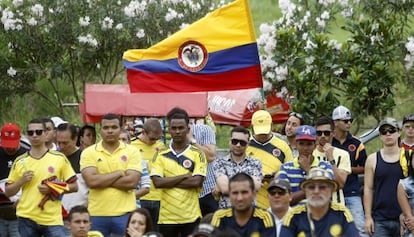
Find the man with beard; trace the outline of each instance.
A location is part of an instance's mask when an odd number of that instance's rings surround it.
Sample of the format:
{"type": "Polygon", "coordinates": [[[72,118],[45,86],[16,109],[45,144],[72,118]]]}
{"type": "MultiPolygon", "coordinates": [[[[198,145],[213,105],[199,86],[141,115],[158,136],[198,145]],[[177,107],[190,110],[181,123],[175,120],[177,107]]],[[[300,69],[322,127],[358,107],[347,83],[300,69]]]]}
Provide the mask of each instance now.
{"type": "Polygon", "coordinates": [[[175,237],[180,236],[184,237],[190,235],[201,217],[201,213],[198,196],[203,183],[207,168],[207,161],[204,152],[189,143],[187,136],[190,131],[189,122],[189,117],[186,111],[177,107],[169,111],[167,115],[168,129],[172,139],[168,149],[159,152],[152,164],[150,175],[155,187],[159,189],[161,194],[160,196],[159,231],[166,237],[175,237]]]}
{"type": "Polygon", "coordinates": [[[300,186],[305,192],[307,200],[307,204],[303,205],[299,205],[293,208],[288,213],[284,220],[280,236],[286,237],[307,236],[318,237],[316,236],[331,237],[345,236],[348,237],[358,237],[360,236],[354,222],[351,214],[345,206],[339,203],[331,202],[332,194],[338,187],[337,183],[333,178],[332,173],[328,172],[327,170],[317,167],[311,169],[306,180],[302,182],[300,186]]]}
{"type": "Polygon", "coordinates": [[[252,177],[245,173],[239,173],[230,178],[229,183],[229,195],[232,206],[231,208],[221,209],[215,212],[211,224],[221,230],[232,229],[244,237],[262,236],[271,237],[276,236],[276,230],[274,220],[271,213],[263,209],[255,207],[253,203],[256,195],[255,187],[255,183],[252,177]]]}
{"type": "Polygon", "coordinates": [[[121,119],[118,115],[112,114],[107,114],[102,117],[100,129],[102,140],[95,145],[87,148],[81,153],[80,167],[83,178],[90,189],[89,193],[88,206],[92,222],[92,229],[100,231],[105,236],[123,236],[129,215],[129,213],[136,209],[136,202],[134,190],[139,182],[142,173],[141,156],[137,148],[119,141],[119,136],[121,132],[121,119]]]}
{"type": "Polygon", "coordinates": [[[219,203],[219,208],[228,208],[232,206],[229,198],[229,179],[238,173],[243,172],[251,176],[254,181],[254,187],[256,191],[260,190],[262,182],[262,163],[258,160],[246,154],[246,150],[249,143],[250,132],[246,128],[239,126],[233,128],[230,133],[230,154],[224,157],[220,157],[216,159],[213,165],[213,169],[215,174],[217,186],[213,194],[220,198],[219,203]]]}

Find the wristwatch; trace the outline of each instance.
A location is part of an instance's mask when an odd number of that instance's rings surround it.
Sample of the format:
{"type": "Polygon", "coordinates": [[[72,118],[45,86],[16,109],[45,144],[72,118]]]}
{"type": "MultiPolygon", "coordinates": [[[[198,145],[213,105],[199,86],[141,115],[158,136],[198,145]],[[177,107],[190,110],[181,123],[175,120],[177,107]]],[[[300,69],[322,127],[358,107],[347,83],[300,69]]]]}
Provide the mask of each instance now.
{"type": "Polygon", "coordinates": [[[193,145],[197,143],[197,141],[194,137],[192,140],[191,138],[190,144],[193,145]]]}
{"type": "Polygon", "coordinates": [[[335,165],[335,163],[336,165],[335,160],[331,160],[328,162],[332,165],[335,165]]]}

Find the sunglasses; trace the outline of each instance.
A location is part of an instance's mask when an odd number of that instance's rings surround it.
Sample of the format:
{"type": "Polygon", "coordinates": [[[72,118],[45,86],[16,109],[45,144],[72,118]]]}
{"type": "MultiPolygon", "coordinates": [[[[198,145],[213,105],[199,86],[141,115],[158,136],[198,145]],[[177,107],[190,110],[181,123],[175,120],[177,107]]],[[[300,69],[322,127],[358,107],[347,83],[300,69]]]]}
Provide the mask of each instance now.
{"type": "Polygon", "coordinates": [[[234,145],[240,144],[240,146],[244,146],[243,147],[247,145],[248,142],[243,140],[235,139],[231,139],[231,144],[234,145]]]}
{"type": "Polygon", "coordinates": [[[35,134],[38,136],[42,135],[44,130],[40,129],[36,130],[28,130],[27,133],[28,136],[33,136],[35,134]]]}
{"type": "Polygon", "coordinates": [[[161,138],[148,137],[149,140],[152,141],[157,141],[161,138]]]}
{"type": "Polygon", "coordinates": [[[397,131],[397,129],[395,128],[389,128],[387,129],[380,129],[379,131],[381,135],[386,135],[387,133],[392,134],[396,133],[397,131]]]}
{"type": "Polygon", "coordinates": [[[353,119],[346,119],[342,120],[339,120],[345,123],[353,123],[353,119]]]}
{"type": "Polygon", "coordinates": [[[327,137],[328,136],[330,136],[331,135],[331,131],[326,131],[328,130],[325,131],[319,130],[317,131],[316,132],[317,136],[322,136],[322,134],[327,137]]]}
{"type": "Polygon", "coordinates": [[[278,196],[282,196],[286,194],[287,192],[286,190],[280,189],[272,189],[274,190],[269,190],[268,192],[271,196],[275,196],[277,194],[278,196]]]}
{"type": "Polygon", "coordinates": [[[328,189],[329,185],[327,184],[308,184],[305,188],[308,190],[315,190],[318,186],[318,188],[320,191],[324,191],[328,189]]]}
{"type": "Polygon", "coordinates": [[[289,117],[293,116],[299,118],[299,119],[303,119],[303,115],[299,113],[295,112],[291,112],[289,115],[289,117]]]}

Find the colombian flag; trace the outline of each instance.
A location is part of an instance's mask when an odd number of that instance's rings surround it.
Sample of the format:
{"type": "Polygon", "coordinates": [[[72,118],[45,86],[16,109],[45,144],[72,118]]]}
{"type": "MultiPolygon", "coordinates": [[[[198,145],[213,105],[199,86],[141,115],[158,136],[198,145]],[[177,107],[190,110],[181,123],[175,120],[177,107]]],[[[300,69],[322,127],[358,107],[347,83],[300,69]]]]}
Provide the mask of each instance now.
{"type": "Polygon", "coordinates": [[[248,0],[237,0],[214,11],[187,27],[179,31],[155,45],[147,49],[135,49],[124,52],[123,58],[124,64],[127,69],[127,77],[131,92],[185,92],[233,90],[251,88],[262,88],[262,81],[260,63],[248,0]]]}

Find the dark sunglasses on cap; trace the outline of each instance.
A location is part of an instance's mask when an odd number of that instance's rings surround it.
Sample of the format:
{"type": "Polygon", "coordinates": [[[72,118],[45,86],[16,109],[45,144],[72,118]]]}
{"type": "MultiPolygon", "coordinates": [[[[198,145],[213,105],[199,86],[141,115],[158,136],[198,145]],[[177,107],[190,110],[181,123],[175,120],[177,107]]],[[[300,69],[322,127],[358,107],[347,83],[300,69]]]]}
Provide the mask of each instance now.
{"type": "Polygon", "coordinates": [[[353,119],[342,119],[344,120],[339,120],[345,123],[353,123],[353,119]]]}
{"type": "Polygon", "coordinates": [[[280,189],[271,189],[273,190],[269,190],[268,193],[272,196],[276,196],[274,195],[278,194],[278,196],[282,196],[286,194],[287,192],[286,190],[280,189]]]}
{"type": "Polygon", "coordinates": [[[35,134],[38,136],[42,135],[44,130],[39,129],[37,130],[28,130],[27,133],[28,136],[33,136],[35,134]]]}
{"type": "Polygon", "coordinates": [[[299,113],[295,112],[291,112],[289,115],[289,117],[293,116],[299,118],[299,119],[303,119],[303,115],[299,113]]]}
{"type": "Polygon", "coordinates": [[[240,144],[240,146],[244,146],[243,147],[247,145],[247,142],[243,140],[235,139],[231,139],[231,144],[234,145],[240,144]]]}
{"type": "Polygon", "coordinates": [[[386,135],[387,133],[392,134],[396,133],[397,131],[397,129],[393,127],[392,128],[388,128],[387,130],[387,128],[381,129],[379,131],[381,135],[386,135]]]}
{"type": "Polygon", "coordinates": [[[330,136],[331,135],[331,131],[326,131],[328,130],[323,131],[321,130],[317,130],[316,132],[317,136],[322,136],[322,134],[325,136],[330,136]]]}

